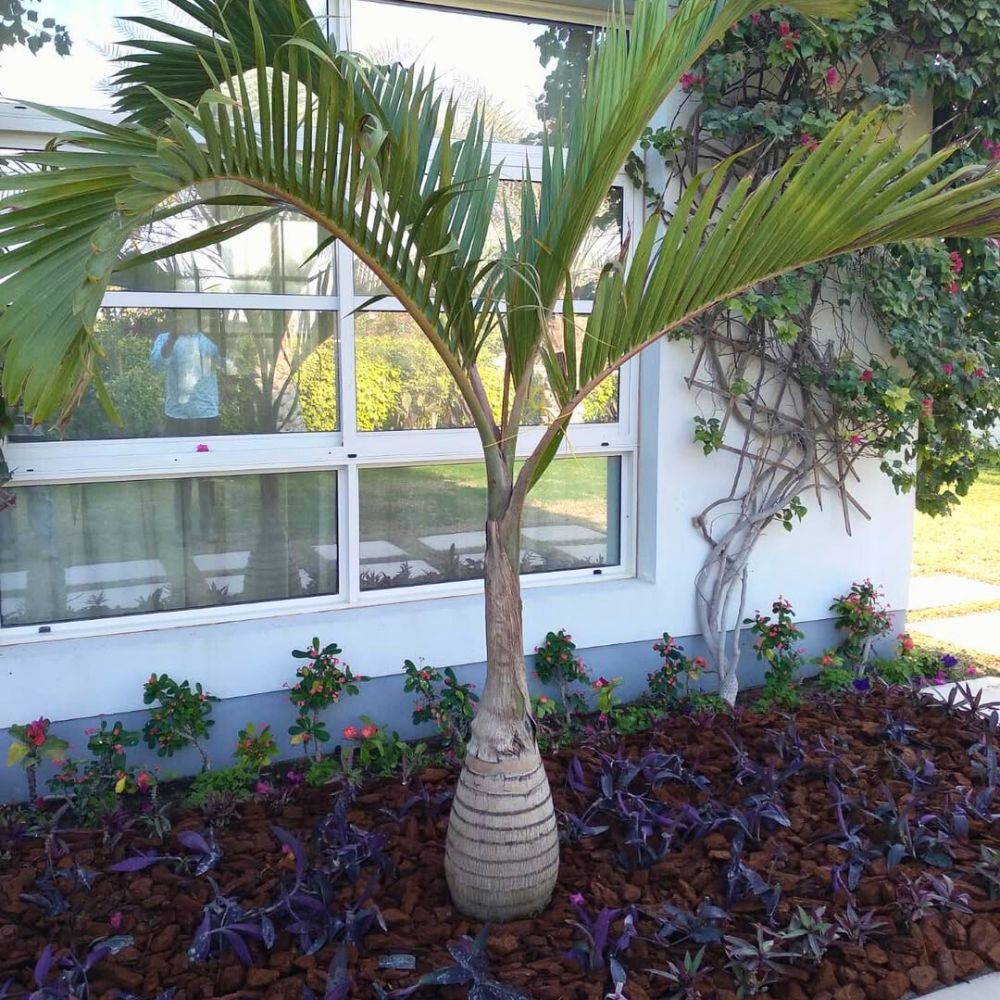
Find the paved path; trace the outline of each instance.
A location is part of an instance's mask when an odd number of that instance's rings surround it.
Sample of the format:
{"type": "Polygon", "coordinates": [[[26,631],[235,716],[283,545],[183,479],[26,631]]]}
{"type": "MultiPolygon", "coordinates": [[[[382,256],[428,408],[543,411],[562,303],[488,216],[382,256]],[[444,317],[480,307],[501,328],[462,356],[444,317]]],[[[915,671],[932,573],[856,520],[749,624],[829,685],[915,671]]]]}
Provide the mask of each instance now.
{"type": "Polygon", "coordinates": [[[1000,611],[989,611],[944,618],[923,620],[913,623],[910,627],[912,631],[973,651],[994,655],[1000,655],[1000,611]]]}
{"type": "Polygon", "coordinates": [[[1000,585],[990,583],[953,574],[932,574],[912,578],[910,582],[908,609],[912,611],[991,601],[1000,601],[1000,585]]]}
{"type": "Polygon", "coordinates": [[[925,995],[924,1000],[1000,1000],[1000,973],[992,973],[969,982],[954,985],[925,995]]]}

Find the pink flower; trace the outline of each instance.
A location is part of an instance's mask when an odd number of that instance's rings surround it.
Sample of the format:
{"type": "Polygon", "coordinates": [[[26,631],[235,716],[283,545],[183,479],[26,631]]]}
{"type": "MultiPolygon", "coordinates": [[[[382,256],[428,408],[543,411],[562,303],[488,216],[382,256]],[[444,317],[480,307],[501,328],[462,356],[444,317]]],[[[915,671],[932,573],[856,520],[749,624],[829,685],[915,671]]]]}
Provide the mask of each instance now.
{"type": "Polygon", "coordinates": [[[941,685],[947,683],[948,679],[945,673],[939,670],[931,679],[931,683],[935,685],[941,685]]]}
{"type": "Polygon", "coordinates": [[[791,29],[789,23],[786,21],[781,21],[779,24],[779,35],[782,37],[788,37],[791,33],[791,29]]]}
{"type": "Polygon", "coordinates": [[[352,740],[357,738],[358,734],[358,729],[351,724],[343,729],[342,734],[345,739],[352,740]]]}
{"type": "Polygon", "coordinates": [[[954,373],[954,367],[953,363],[949,362],[945,362],[942,366],[942,371],[945,375],[950,376],[954,373]]]}
{"type": "Polygon", "coordinates": [[[792,51],[794,48],[794,40],[792,37],[784,38],[783,44],[783,48],[787,51],[792,51]]]}
{"type": "Polygon", "coordinates": [[[196,447],[196,453],[206,453],[210,451],[209,445],[203,443],[199,443],[196,447]]]}
{"type": "Polygon", "coordinates": [[[48,728],[50,724],[49,720],[45,718],[41,718],[25,725],[25,741],[36,747],[40,747],[44,745],[46,741],[48,728]]]}
{"type": "Polygon", "coordinates": [[[871,370],[866,369],[861,373],[860,378],[862,382],[868,383],[872,381],[874,376],[871,370]]]}
{"type": "Polygon", "coordinates": [[[819,148],[819,144],[817,140],[807,133],[803,133],[800,137],[800,145],[806,147],[808,151],[812,152],[819,148]]]}
{"type": "Polygon", "coordinates": [[[121,912],[115,911],[109,916],[109,925],[112,930],[116,932],[122,928],[123,918],[121,912]]]}
{"type": "Polygon", "coordinates": [[[927,417],[930,417],[933,411],[933,399],[930,397],[924,397],[921,403],[922,414],[927,417]]]}
{"type": "Polygon", "coordinates": [[[689,90],[694,83],[696,79],[695,75],[689,72],[686,72],[680,78],[680,85],[682,89],[686,91],[689,90]]]}
{"type": "Polygon", "coordinates": [[[951,271],[956,274],[961,272],[964,267],[964,258],[960,251],[952,251],[949,255],[951,262],[951,271]]]}
{"type": "Polygon", "coordinates": [[[255,792],[259,795],[266,795],[270,793],[271,787],[268,782],[261,780],[255,783],[255,792]]]}
{"type": "Polygon", "coordinates": [[[136,776],[136,783],[137,787],[141,792],[145,792],[148,788],[151,780],[149,774],[143,770],[136,776]]]}
{"type": "Polygon", "coordinates": [[[855,434],[851,436],[850,441],[852,445],[859,445],[862,443],[862,439],[860,435],[855,434]]]}
{"type": "Polygon", "coordinates": [[[762,18],[759,13],[755,13],[750,16],[751,23],[755,26],[758,26],[761,22],[762,18]]]}
{"type": "Polygon", "coordinates": [[[583,906],[585,899],[582,893],[577,892],[570,895],[569,898],[570,903],[575,906],[583,906]]]}
{"type": "Polygon", "coordinates": [[[953,281],[948,284],[947,289],[950,294],[954,294],[958,293],[960,287],[958,283],[953,281]]]}
{"type": "Polygon", "coordinates": [[[978,367],[974,369],[973,376],[978,379],[983,379],[985,376],[985,372],[982,367],[978,367]]]}
{"type": "Polygon", "coordinates": [[[837,84],[840,78],[837,69],[831,66],[826,72],[825,76],[826,82],[831,87],[837,84]]]}
{"type": "Polygon", "coordinates": [[[361,730],[361,736],[365,739],[369,739],[376,735],[378,731],[378,727],[370,724],[365,726],[361,730]]]}
{"type": "Polygon", "coordinates": [[[604,687],[608,686],[609,682],[602,677],[600,677],[593,682],[592,686],[596,691],[604,687]]]}
{"type": "Polygon", "coordinates": [[[966,667],[964,672],[966,677],[976,677],[978,673],[977,667],[974,665],[970,665],[966,667]]]}

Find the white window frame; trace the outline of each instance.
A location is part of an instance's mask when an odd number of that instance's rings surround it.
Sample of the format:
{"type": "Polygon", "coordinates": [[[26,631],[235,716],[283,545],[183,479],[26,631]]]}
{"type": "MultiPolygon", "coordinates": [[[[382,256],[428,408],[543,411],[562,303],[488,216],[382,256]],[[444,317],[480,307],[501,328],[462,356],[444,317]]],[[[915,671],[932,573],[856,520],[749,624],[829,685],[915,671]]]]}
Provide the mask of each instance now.
{"type": "MultiPolygon", "coordinates": [[[[197,452],[192,438],[146,438],[85,441],[4,443],[4,454],[13,473],[11,487],[226,475],[328,471],[337,476],[339,593],[335,594],[28,625],[0,626],[0,645],[162,629],[462,596],[483,592],[480,579],[361,591],[359,470],[366,468],[483,461],[481,445],[475,429],[358,432],[356,425],[354,346],[354,310],[371,296],[354,293],[353,255],[339,242],[334,247],[338,294],[323,296],[220,292],[107,292],[104,306],[332,311],[337,317],[340,430],[336,431],[208,437],[209,452],[197,452]]],[[[557,458],[588,457],[620,458],[619,564],[521,575],[523,589],[628,579],[636,577],[636,553],[639,387],[639,361],[635,358],[620,369],[618,422],[611,424],[572,423],[557,458]]],[[[600,23],[603,11],[569,4],[457,2],[436,0],[433,6],[588,24],[600,23]]],[[[10,102],[0,104],[0,148],[41,148],[58,131],[57,122],[10,102]]],[[[500,168],[503,181],[541,176],[541,149],[531,146],[495,144],[492,163],[500,168]]],[[[626,237],[643,225],[642,195],[622,172],[614,183],[622,188],[623,226],[626,237]]],[[[350,0],[328,0],[331,28],[349,33],[349,18],[343,10],[350,0]]],[[[516,457],[527,458],[545,428],[524,427],[520,433],[516,457]]],[[[371,307],[371,311],[401,311],[402,305],[387,297],[371,307]]],[[[588,315],[593,304],[588,300],[574,300],[577,315],[588,315]]],[[[109,112],[97,116],[113,120],[109,112]]]]}

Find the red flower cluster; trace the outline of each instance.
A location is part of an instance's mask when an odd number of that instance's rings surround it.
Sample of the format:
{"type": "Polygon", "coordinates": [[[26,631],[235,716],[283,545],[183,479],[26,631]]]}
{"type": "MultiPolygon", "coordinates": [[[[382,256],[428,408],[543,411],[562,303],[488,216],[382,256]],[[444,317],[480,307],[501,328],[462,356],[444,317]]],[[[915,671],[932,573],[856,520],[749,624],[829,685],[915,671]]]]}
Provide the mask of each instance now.
{"type": "Polygon", "coordinates": [[[35,747],[42,747],[46,741],[50,720],[43,718],[39,719],[26,725],[25,730],[25,741],[35,747]]]}
{"type": "Polygon", "coordinates": [[[951,271],[956,274],[961,273],[964,267],[964,258],[961,252],[957,251],[951,251],[949,255],[951,262],[951,271]]]}
{"type": "Polygon", "coordinates": [[[804,146],[811,152],[819,148],[819,142],[817,140],[807,133],[803,133],[800,138],[800,145],[804,146]]]}
{"type": "Polygon", "coordinates": [[[1000,159],[1000,144],[987,138],[983,140],[983,149],[990,157],[990,159],[1000,159]]]}
{"type": "Polygon", "coordinates": [[[680,78],[680,85],[683,91],[688,91],[693,86],[706,84],[708,80],[706,76],[686,72],[680,78]]]}

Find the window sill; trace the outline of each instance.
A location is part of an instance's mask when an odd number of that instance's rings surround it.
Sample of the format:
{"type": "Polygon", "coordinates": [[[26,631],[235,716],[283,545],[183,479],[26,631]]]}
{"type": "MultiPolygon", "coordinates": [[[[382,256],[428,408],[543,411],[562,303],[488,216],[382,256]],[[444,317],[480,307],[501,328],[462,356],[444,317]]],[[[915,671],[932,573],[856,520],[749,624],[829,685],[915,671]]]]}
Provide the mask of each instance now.
{"type": "MultiPolygon", "coordinates": [[[[79,621],[58,622],[47,625],[22,625],[0,628],[0,647],[168,630],[181,630],[215,625],[366,608],[476,596],[484,592],[481,579],[365,592],[352,602],[335,595],[240,605],[228,605],[79,621]]],[[[591,570],[574,570],[522,576],[521,583],[523,592],[572,586],[636,580],[635,575],[623,566],[604,567],[599,575],[591,570]]]]}

